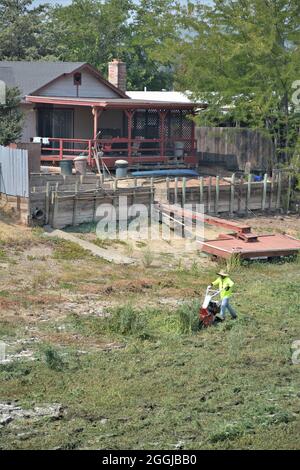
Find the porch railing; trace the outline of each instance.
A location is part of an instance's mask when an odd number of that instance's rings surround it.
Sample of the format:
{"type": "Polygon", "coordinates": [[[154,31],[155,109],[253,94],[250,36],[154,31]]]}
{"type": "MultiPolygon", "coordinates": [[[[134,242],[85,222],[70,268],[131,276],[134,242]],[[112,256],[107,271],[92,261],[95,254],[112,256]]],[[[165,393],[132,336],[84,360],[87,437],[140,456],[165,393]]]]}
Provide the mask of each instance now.
{"type": "Polygon", "coordinates": [[[194,157],[196,150],[196,140],[188,138],[177,138],[155,139],[133,138],[131,139],[119,137],[121,138],[101,139],[79,139],[57,138],[49,138],[49,145],[42,145],[42,161],[55,161],[65,159],[73,159],[80,155],[86,155],[91,166],[94,166],[93,150],[97,144],[102,150],[104,154],[103,158],[112,164],[117,159],[122,157],[128,159],[130,163],[137,162],[164,161],[169,158],[175,157],[175,142],[182,142],[182,157],[194,157]]]}

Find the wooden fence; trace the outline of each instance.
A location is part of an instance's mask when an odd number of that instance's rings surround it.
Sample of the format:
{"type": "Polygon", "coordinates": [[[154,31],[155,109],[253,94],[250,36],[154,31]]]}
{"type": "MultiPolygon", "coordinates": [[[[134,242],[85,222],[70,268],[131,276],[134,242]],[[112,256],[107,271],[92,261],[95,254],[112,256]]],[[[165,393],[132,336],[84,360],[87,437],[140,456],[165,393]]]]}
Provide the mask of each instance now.
{"type": "Polygon", "coordinates": [[[33,175],[31,178],[30,211],[33,216],[33,220],[42,225],[48,224],[55,228],[63,228],[67,226],[75,226],[83,223],[96,222],[102,217],[98,214],[99,206],[106,205],[113,207],[116,213],[116,220],[120,221],[127,211],[128,207],[134,204],[142,204],[149,208],[153,199],[153,193],[150,187],[136,186],[119,188],[117,180],[111,181],[104,184],[100,178],[93,175],[85,177],[76,177],[72,176],[63,178],[56,176],[33,175]]]}
{"type": "Polygon", "coordinates": [[[227,213],[232,216],[246,214],[252,211],[270,211],[268,212],[283,210],[287,211],[290,205],[291,189],[291,177],[278,172],[273,175],[271,181],[266,174],[261,182],[254,182],[250,176],[248,181],[241,179],[237,180],[234,173],[228,182],[226,178],[226,184],[221,184],[221,178],[217,176],[214,180],[210,176],[208,184],[204,185],[204,177],[199,177],[198,184],[187,188],[187,180],[183,178],[180,185],[176,177],[171,188],[171,181],[167,179],[166,184],[166,199],[172,204],[203,204],[205,213],[217,215],[221,213],[227,213]]]}
{"type": "Polygon", "coordinates": [[[252,170],[256,169],[266,171],[273,167],[275,160],[275,153],[274,146],[271,139],[267,136],[258,131],[245,128],[223,127],[197,127],[195,131],[195,136],[197,140],[197,151],[199,158],[199,164],[222,165],[231,170],[239,170],[244,171],[246,162],[250,162],[252,170]]]}

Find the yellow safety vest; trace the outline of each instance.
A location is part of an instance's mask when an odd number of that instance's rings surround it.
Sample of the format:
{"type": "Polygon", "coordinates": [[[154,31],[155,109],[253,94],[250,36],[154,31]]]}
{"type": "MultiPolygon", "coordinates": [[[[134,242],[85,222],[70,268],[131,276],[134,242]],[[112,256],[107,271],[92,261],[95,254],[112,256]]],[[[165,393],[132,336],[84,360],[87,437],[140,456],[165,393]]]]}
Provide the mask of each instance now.
{"type": "Polygon", "coordinates": [[[212,284],[212,285],[218,287],[218,288],[220,291],[220,295],[221,299],[232,296],[233,286],[234,286],[234,282],[228,277],[222,278],[220,275],[212,284]],[[229,287],[228,291],[224,289],[227,287],[229,287]]]}

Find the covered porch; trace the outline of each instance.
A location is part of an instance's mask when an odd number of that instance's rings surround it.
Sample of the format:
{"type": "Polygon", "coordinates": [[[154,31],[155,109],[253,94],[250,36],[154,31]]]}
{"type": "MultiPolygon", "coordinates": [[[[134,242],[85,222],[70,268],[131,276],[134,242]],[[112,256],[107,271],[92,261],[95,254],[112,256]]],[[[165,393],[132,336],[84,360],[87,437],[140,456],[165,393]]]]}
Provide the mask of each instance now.
{"type": "Polygon", "coordinates": [[[109,168],[113,168],[116,160],[124,157],[131,167],[160,163],[167,165],[182,163],[187,166],[192,166],[196,164],[196,154],[195,127],[192,118],[196,104],[188,103],[154,102],[128,99],[112,99],[66,98],[57,97],[27,96],[25,101],[34,104],[37,115],[37,136],[44,139],[41,158],[42,162],[54,163],[64,159],[73,159],[81,154],[87,155],[90,166],[94,166],[95,162],[93,156],[96,146],[102,149],[104,162],[109,168]]]}

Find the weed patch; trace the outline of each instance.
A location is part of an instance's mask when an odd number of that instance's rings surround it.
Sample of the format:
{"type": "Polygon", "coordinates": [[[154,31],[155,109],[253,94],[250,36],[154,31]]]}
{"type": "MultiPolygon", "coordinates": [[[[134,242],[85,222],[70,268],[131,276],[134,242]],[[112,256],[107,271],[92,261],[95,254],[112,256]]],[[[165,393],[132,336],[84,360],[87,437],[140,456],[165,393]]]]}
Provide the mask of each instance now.
{"type": "Polygon", "coordinates": [[[60,260],[76,260],[92,258],[90,254],[80,246],[74,242],[63,240],[56,240],[55,243],[55,248],[53,254],[53,258],[60,260]]]}

